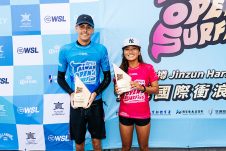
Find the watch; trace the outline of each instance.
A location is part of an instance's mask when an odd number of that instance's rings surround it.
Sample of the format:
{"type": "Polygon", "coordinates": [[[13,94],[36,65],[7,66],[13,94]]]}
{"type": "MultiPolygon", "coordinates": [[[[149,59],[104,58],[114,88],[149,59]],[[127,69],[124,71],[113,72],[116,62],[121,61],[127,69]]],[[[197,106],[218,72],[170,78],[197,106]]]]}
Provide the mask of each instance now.
{"type": "Polygon", "coordinates": [[[140,91],[143,93],[147,90],[146,89],[145,85],[142,85],[142,86],[144,89],[140,91]]]}

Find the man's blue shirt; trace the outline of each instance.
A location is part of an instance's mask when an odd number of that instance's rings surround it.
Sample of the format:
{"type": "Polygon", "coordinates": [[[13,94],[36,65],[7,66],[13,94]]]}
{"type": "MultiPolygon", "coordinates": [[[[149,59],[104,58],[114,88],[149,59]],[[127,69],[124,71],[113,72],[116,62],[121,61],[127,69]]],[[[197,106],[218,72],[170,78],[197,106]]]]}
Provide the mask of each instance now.
{"type": "MultiPolygon", "coordinates": [[[[101,70],[104,71],[109,71],[110,69],[107,50],[102,44],[91,42],[89,45],[85,46],[78,45],[76,42],[72,42],[74,43],[67,44],[60,48],[58,70],[62,72],[66,72],[68,67],[68,69],[71,81],[71,87],[74,91],[75,84],[74,86],[74,79],[75,75],[77,75],[90,91],[91,93],[97,89],[100,84],[100,74],[101,70]]],[[[101,98],[100,94],[96,98],[96,100],[101,98]]]]}

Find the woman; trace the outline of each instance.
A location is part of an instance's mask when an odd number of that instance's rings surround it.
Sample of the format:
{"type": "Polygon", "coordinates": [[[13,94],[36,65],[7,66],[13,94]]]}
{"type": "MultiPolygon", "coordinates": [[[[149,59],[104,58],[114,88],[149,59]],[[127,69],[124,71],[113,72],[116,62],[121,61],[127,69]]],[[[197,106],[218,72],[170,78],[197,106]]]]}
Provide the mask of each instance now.
{"type": "Polygon", "coordinates": [[[120,96],[119,119],[120,124],[119,124],[122,143],[122,151],[129,151],[131,147],[134,125],[136,130],[139,146],[141,151],[148,151],[148,142],[150,131],[150,117],[149,94],[157,94],[159,90],[158,81],[158,77],[154,70],[153,66],[149,64],[144,63],[142,59],[141,52],[141,48],[138,40],[134,38],[127,38],[123,43],[123,48],[122,46],[123,53],[122,58],[122,62],[120,66],[121,69],[131,76],[132,80],[131,85],[131,91],[121,94],[120,90],[115,83],[115,92],[120,96]]]}

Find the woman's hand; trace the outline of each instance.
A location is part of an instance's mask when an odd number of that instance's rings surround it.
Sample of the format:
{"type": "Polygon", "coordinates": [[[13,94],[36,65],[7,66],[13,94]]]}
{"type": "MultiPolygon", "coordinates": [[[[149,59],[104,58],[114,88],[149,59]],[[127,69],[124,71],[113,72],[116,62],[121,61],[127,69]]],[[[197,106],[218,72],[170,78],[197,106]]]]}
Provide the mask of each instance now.
{"type": "Polygon", "coordinates": [[[117,84],[115,82],[114,87],[114,92],[118,95],[120,95],[124,92],[121,92],[121,91],[117,84]]]}
{"type": "Polygon", "coordinates": [[[142,91],[144,90],[144,86],[135,81],[132,81],[130,82],[131,86],[132,89],[136,89],[142,91]]]}

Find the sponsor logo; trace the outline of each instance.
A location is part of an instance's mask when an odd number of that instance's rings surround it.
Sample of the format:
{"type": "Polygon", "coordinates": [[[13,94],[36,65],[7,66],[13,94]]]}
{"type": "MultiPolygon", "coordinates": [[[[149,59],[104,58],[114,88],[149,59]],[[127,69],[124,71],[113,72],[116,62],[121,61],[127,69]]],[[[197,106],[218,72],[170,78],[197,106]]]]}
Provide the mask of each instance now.
{"type": "Polygon", "coordinates": [[[6,116],[7,116],[5,108],[5,105],[1,105],[0,103],[0,116],[3,116],[1,117],[6,116]]]}
{"type": "Polygon", "coordinates": [[[213,113],[213,109],[209,109],[208,111],[209,115],[212,115],[213,113]]]}
{"type": "Polygon", "coordinates": [[[8,133],[0,133],[0,140],[7,141],[12,141],[13,139],[13,135],[12,135],[8,133]]]}
{"type": "Polygon", "coordinates": [[[57,76],[53,75],[49,75],[48,78],[49,83],[51,84],[54,83],[52,82],[57,83],[57,76]]]}
{"type": "Polygon", "coordinates": [[[57,22],[66,22],[65,16],[45,16],[44,20],[46,23],[57,22]]]}
{"type": "Polygon", "coordinates": [[[35,133],[29,132],[27,133],[26,134],[27,138],[26,139],[26,144],[37,144],[35,136],[35,133]]]}
{"type": "Polygon", "coordinates": [[[226,115],[226,109],[211,109],[209,110],[208,111],[208,112],[210,116],[213,115],[226,115]]]}
{"type": "Polygon", "coordinates": [[[3,45],[0,45],[0,58],[5,58],[3,49],[3,45]]]}
{"type": "Polygon", "coordinates": [[[53,78],[52,80],[52,75],[49,75],[49,83],[53,83],[52,82],[53,78]]]}
{"type": "Polygon", "coordinates": [[[37,51],[37,47],[26,47],[22,48],[24,47],[19,47],[17,48],[17,52],[18,54],[22,54],[35,53],[40,53],[37,51]]]}
{"type": "Polygon", "coordinates": [[[0,84],[9,84],[8,79],[9,78],[0,78],[0,84]]]}
{"type": "Polygon", "coordinates": [[[2,24],[6,24],[7,20],[6,18],[0,18],[0,26],[2,24]]]}
{"type": "Polygon", "coordinates": [[[204,111],[200,109],[201,110],[178,110],[180,109],[176,110],[176,114],[183,115],[203,115],[204,113],[204,111]]]}
{"type": "Polygon", "coordinates": [[[160,116],[171,115],[171,110],[153,110],[152,109],[151,114],[155,116],[160,116]]]}
{"type": "Polygon", "coordinates": [[[52,54],[58,54],[60,49],[60,46],[59,45],[55,45],[53,49],[49,49],[48,53],[51,55],[52,54]]]}
{"type": "Polygon", "coordinates": [[[56,135],[58,136],[54,135],[49,135],[48,138],[49,141],[52,142],[64,142],[69,141],[69,136],[67,135],[56,135]]]}
{"type": "Polygon", "coordinates": [[[0,111],[6,111],[4,107],[5,107],[5,105],[1,105],[0,103],[0,111]]]}
{"type": "Polygon", "coordinates": [[[53,112],[55,112],[51,115],[55,116],[60,115],[65,115],[63,105],[65,103],[56,102],[58,103],[54,103],[54,107],[53,112]]]}
{"type": "Polygon", "coordinates": [[[33,76],[25,76],[25,79],[21,79],[19,83],[21,84],[19,85],[32,84],[36,84],[37,82],[37,80],[33,80],[32,77],[33,76]]]}
{"type": "Polygon", "coordinates": [[[23,14],[21,14],[21,18],[22,16],[21,21],[21,26],[19,27],[32,27],[30,17],[31,14],[25,13],[23,14]]]}
{"type": "Polygon", "coordinates": [[[54,103],[55,107],[54,110],[61,109],[65,109],[62,107],[63,103],[57,102],[58,103],[54,103]]]}
{"type": "Polygon", "coordinates": [[[3,45],[0,45],[0,53],[3,53],[3,49],[2,51],[3,48],[3,45]]]}

